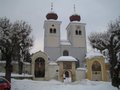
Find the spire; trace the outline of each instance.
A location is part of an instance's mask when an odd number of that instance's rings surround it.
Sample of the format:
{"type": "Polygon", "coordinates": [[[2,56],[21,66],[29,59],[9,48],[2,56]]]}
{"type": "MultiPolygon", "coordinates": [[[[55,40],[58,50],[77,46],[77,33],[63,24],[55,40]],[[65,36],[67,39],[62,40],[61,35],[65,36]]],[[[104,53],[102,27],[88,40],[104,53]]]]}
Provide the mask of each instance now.
{"type": "Polygon", "coordinates": [[[74,3],[74,13],[76,13],[76,8],[74,3]]]}
{"type": "Polygon", "coordinates": [[[51,11],[53,11],[53,2],[51,2],[51,11]]]}

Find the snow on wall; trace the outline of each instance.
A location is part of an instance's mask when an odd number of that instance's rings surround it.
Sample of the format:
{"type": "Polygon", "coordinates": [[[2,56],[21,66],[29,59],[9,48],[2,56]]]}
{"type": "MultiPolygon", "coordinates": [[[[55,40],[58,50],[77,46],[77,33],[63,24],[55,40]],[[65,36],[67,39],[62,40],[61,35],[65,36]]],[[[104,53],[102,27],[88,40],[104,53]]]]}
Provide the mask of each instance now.
{"type": "Polygon", "coordinates": [[[58,64],[54,62],[50,62],[49,65],[56,65],[58,64]]]}
{"type": "MultiPolygon", "coordinates": [[[[12,77],[32,77],[32,75],[26,74],[23,73],[23,74],[12,73],[11,76],[12,77]]],[[[5,76],[5,73],[0,72],[0,76],[5,76]]]]}

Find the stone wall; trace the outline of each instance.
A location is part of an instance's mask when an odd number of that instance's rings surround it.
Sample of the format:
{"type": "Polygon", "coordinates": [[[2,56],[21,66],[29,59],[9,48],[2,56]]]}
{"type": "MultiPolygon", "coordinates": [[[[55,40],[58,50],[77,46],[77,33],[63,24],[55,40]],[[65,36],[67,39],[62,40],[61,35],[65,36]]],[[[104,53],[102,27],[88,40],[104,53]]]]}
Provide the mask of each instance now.
{"type": "Polygon", "coordinates": [[[49,81],[50,79],[54,79],[58,80],[58,75],[59,69],[58,71],[59,68],[57,64],[58,63],[49,63],[48,67],[49,75],[49,81]]]}
{"type": "MultiPolygon", "coordinates": [[[[31,74],[31,64],[27,62],[24,62],[23,65],[23,73],[30,74],[31,74]]],[[[14,62],[16,61],[12,62],[13,68],[13,72],[11,73],[17,73],[18,75],[18,62],[14,62]]],[[[6,73],[5,72],[5,67],[6,61],[0,61],[0,72],[6,73]]]]}
{"type": "Polygon", "coordinates": [[[76,73],[76,81],[79,81],[83,79],[86,79],[86,68],[77,68],[76,73]]]}

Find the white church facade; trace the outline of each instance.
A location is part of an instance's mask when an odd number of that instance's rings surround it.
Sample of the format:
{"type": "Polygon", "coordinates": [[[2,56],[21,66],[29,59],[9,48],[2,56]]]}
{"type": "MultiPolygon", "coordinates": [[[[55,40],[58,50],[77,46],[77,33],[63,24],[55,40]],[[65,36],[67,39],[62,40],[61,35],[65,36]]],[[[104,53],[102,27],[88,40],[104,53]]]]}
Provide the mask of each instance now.
{"type": "Polygon", "coordinates": [[[86,33],[85,26],[86,24],[80,22],[81,18],[80,15],[76,14],[71,15],[69,19],[71,20],[66,28],[67,32],[67,40],[62,40],[60,39],[61,35],[60,36],[61,24],[62,22],[57,20],[58,16],[56,13],[52,12],[48,13],[46,16],[47,21],[46,19],[44,22],[44,52],[40,51],[32,55],[32,71],[33,79],[38,80],[46,80],[55,79],[61,81],[69,80],[70,81],[74,81],[89,78],[87,79],[94,80],[108,80],[108,79],[105,72],[106,72],[104,59],[101,57],[96,58],[93,60],[90,60],[93,62],[87,62],[87,63],[89,67],[90,68],[86,68],[86,60],[89,60],[85,58],[86,56],[86,33]],[[92,73],[92,70],[93,69],[88,69],[91,68],[92,68],[92,64],[94,64],[94,61],[95,60],[98,64],[101,63],[100,66],[97,67],[102,68],[102,72],[100,68],[99,71],[93,71],[95,73],[92,73]],[[91,71],[87,71],[87,69],[90,70],[91,70],[91,71]],[[97,60],[99,59],[103,59],[102,60],[97,60]],[[101,67],[105,66],[104,67],[104,68],[101,67]],[[98,73],[97,74],[93,74],[96,73],[98,73]],[[101,72],[99,73],[96,72],[101,72]],[[97,61],[101,61],[99,62],[97,61]],[[104,73],[103,71],[104,69],[104,73]]]}

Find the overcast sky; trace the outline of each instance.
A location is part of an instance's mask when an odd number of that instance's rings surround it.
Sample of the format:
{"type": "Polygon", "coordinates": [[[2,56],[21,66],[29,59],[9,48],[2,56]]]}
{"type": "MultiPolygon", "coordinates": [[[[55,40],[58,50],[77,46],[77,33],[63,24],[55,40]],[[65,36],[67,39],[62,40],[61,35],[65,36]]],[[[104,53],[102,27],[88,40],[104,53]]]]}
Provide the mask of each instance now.
{"type": "MultiPolygon", "coordinates": [[[[0,0],[0,17],[5,17],[5,16],[11,20],[13,22],[17,20],[23,20],[31,24],[33,31],[32,30],[32,35],[34,39],[34,45],[31,51],[31,52],[35,52],[41,50],[43,51],[44,34],[43,23],[44,25],[44,20],[46,20],[46,15],[49,11],[50,13],[51,6],[51,2],[53,2],[53,11],[57,13],[58,15],[58,20],[61,21],[62,21],[61,28],[61,39],[66,39],[66,30],[65,30],[70,21],[69,20],[70,15],[72,15],[74,11],[73,6],[76,5],[76,11],[81,17],[81,21],[82,23],[86,23],[86,30],[87,36],[92,32],[102,32],[106,30],[109,22],[110,22],[113,20],[114,20],[120,16],[120,0],[0,0]]],[[[88,49],[89,51],[90,49],[89,44],[87,45],[88,49]]]]}

